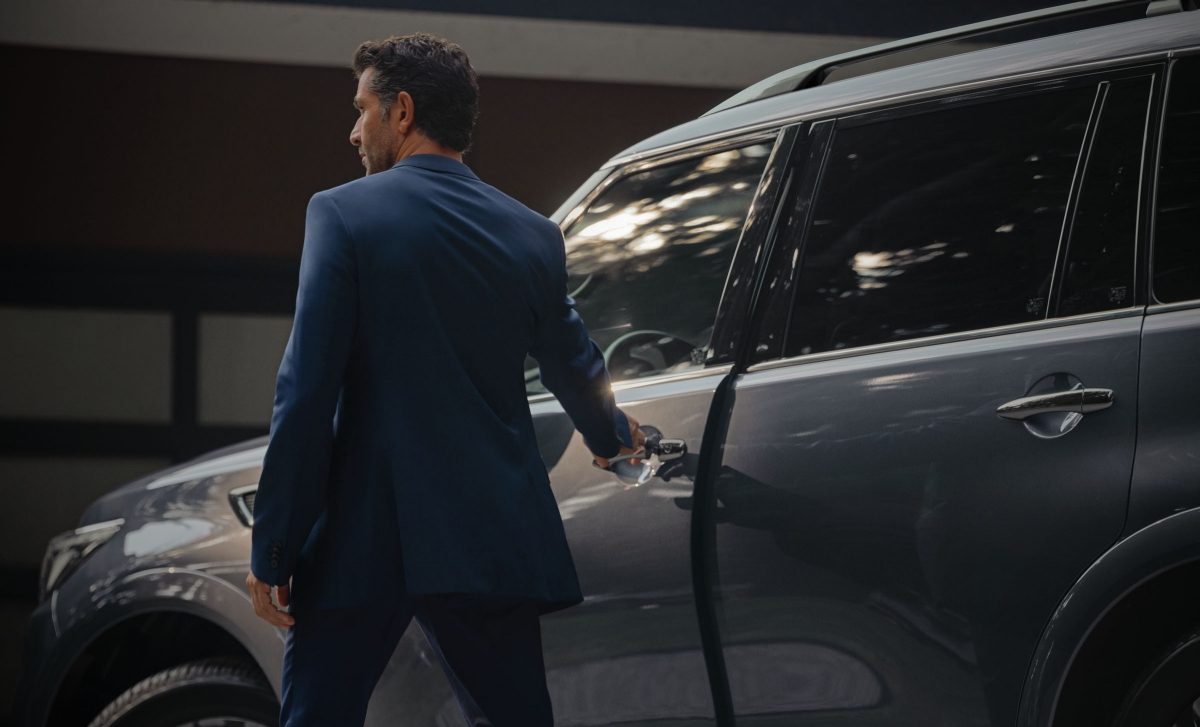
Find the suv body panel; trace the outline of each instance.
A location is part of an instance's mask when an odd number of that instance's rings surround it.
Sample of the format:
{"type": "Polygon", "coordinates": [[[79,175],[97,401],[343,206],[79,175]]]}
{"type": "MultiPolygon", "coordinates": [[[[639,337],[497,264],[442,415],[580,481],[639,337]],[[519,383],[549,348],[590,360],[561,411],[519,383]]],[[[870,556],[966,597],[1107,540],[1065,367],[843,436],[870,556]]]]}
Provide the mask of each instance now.
{"type": "Polygon", "coordinates": [[[716,551],[724,618],[720,626],[739,724],[817,724],[836,711],[847,724],[1009,724],[1016,712],[1026,667],[1047,619],[1080,574],[1118,539],[1124,521],[1135,436],[1138,344],[1142,318],[1136,315],[767,368],[739,378],[717,483],[716,551]],[[1017,423],[996,416],[997,406],[1025,395],[1034,383],[1055,372],[1071,372],[1087,385],[1115,389],[1119,402],[1056,440],[1039,440],[1017,423]],[[819,647],[842,655],[822,662],[824,680],[842,689],[783,694],[740,678],[742,659],[729,657],[732,645],[757,644],[764,652],[819,647]]]}

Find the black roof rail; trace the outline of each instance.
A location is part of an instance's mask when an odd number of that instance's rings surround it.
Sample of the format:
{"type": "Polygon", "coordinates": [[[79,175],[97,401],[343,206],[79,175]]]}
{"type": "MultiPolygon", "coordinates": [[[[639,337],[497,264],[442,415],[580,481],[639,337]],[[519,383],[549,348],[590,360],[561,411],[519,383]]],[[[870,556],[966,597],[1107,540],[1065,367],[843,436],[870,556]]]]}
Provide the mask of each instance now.
{"type": "MultiPolygon", "coordinates": [[[[1146,5],[1153,11],[1162,3],[1145,0],[1081,0],[1074,2],[964,25],[867,47],[811,61],[773,75],[752,85],[730,97],[703,114],[707,115],[756,100],[817,86],[825,82],[830,74],[841,66],[920,47],[996,32],[1026,25],[1031,25],[1094,12],[1112,10],[1127,6],[1146,5]]],[[[1180,4],[1182,9],[1194,4],[1195,0],[1175,0],[1169,5],[1180,4]]],[[[1175,8],[1162,8],[1168,12],[1175,8]]]]}

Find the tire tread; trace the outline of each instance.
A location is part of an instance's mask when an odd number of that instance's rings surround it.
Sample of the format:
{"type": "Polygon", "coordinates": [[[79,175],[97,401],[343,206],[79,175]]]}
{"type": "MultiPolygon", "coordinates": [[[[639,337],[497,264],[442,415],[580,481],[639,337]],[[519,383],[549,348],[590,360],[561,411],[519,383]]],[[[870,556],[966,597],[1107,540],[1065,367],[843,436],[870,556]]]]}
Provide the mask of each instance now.
{"type": "Polygon", "coordinates": [[[208,657],[187,662],[162,670],[139,681],[122,693],[110,703],[89,723],[87,727],[110,727],[139,707],[172,690],[199,683],[208,684],[224,684],[235,687],[265,690],[274,698],[270,686],[255,667],[247,664],[239,657],[208,657]]]}

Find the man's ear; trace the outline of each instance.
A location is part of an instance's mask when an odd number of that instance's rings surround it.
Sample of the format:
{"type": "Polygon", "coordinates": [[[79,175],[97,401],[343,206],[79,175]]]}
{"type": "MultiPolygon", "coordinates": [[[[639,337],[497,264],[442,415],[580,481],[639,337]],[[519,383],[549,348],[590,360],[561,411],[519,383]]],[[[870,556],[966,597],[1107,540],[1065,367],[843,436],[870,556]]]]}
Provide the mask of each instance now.
{"type": "Polygon", "coordinates": [[[394,126],[396,131],[402,134],[407,134],[412,130],[415,107],[411,95],[405,91],[401,91],[397,93],[395,101],[392,106],[392,113],[391,122],[394,126]]]}

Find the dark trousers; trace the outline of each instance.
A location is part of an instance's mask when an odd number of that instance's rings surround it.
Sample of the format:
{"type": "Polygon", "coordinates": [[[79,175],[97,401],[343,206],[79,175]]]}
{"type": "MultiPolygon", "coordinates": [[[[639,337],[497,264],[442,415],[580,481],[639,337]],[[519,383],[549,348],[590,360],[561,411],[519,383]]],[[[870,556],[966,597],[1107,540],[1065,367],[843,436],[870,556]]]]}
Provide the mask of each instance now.
{"type": "Polygon", "coordinates": [[[553,727],[553,717],[545,676],[538,609],[533,603],[451,594],[401,597],[365,608],[307,609],[294,613],[296,621],[286,632],[282,676],[281,727],[342,727],[363,725],[372,692],[411,620],[415,617],[452,676],[465,716],[481,710],[494,727],[553,727]]]}

